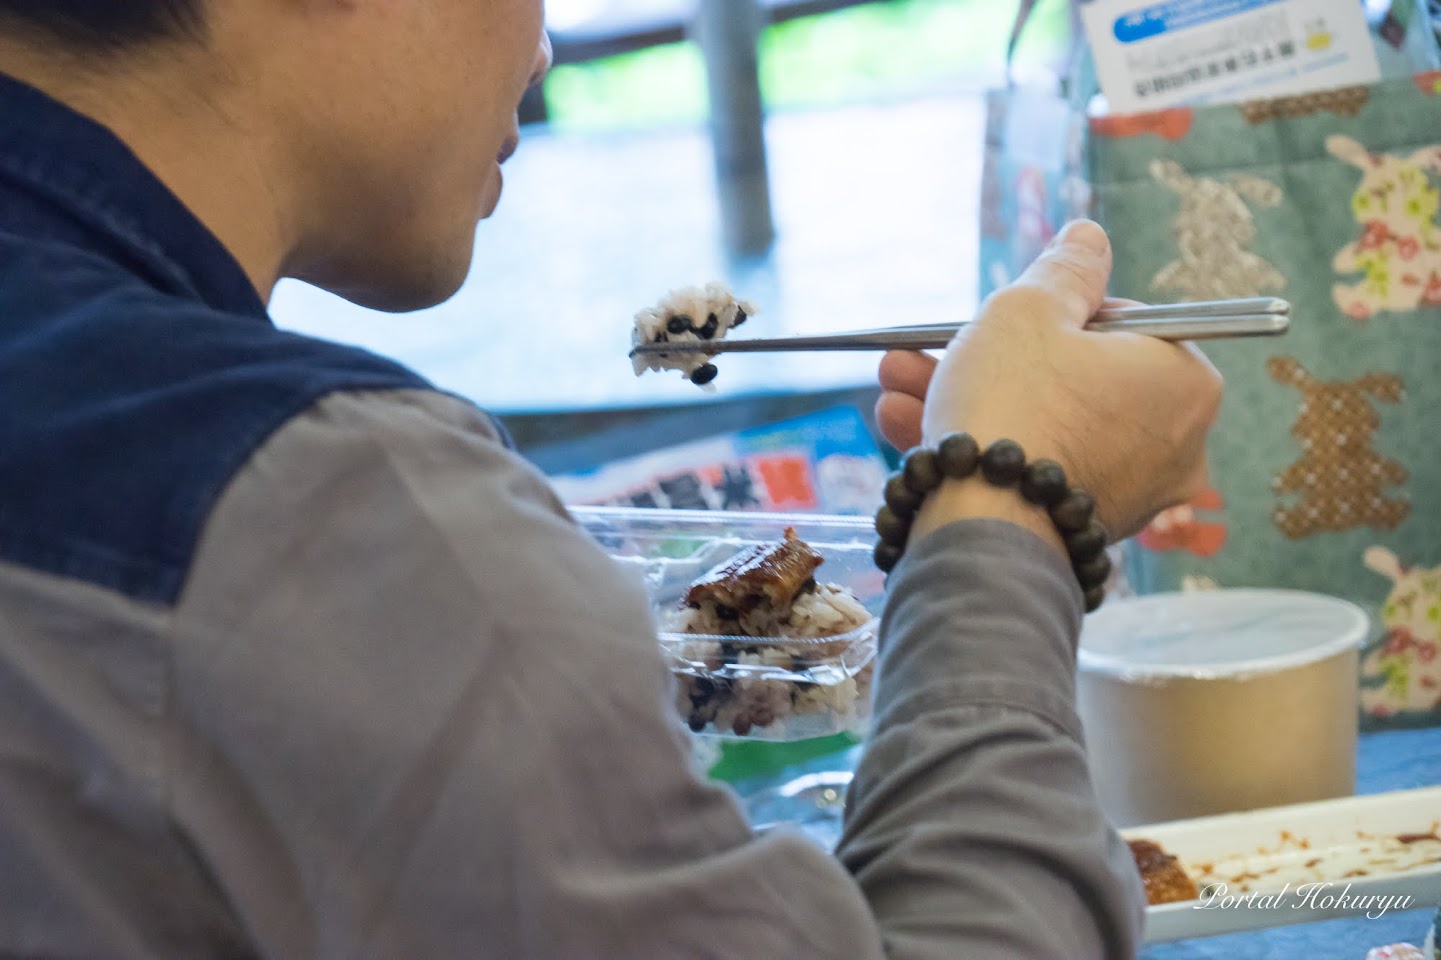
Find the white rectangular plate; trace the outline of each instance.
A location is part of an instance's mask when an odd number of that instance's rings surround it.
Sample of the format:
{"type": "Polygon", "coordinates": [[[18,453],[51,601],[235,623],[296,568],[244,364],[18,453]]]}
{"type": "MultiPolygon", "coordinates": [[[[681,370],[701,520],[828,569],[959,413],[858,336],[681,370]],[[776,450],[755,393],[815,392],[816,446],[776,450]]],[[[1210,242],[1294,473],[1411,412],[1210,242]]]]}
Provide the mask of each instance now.
{"type": "Polygon", "coordinates": [[[1180,860],[1204,894],[1202,900],[1148,907],[1147,942],[1164,942],[1353,916],[1368,916],[1436,906],[1441,900],[1441,786],[1274,808],[1130,828],[1120,831],[1125,838],[1151,840],[1180,860]]]}

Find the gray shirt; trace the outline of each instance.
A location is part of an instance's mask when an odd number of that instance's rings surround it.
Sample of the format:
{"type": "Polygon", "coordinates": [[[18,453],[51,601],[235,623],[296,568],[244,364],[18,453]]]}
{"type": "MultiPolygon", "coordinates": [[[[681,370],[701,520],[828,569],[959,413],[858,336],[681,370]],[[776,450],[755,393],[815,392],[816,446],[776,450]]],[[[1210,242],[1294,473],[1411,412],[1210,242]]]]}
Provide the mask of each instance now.
{"type": "Polygon", "coordinates": [[[1062,556],[1019,527],[982,519],[950,525],[912,547],[890,581],[870,738],[850,796],[845,836],[833,856],[787,833],[751,834],[731,793],[694,776],[643,590],[576,527],[536,470],[505,449],[478,410],[440,393],[417,391],[331,394],[275,432],[234,477],[210,516],[178,605],[154,607],[89,584],[0,563],[0,956],[116,958],[638,958],[893,958],[1125,958],[1138,950],[1143,898],[1129,853],[1097,809],[1073,703],[1081,598],[1062,556]]]}

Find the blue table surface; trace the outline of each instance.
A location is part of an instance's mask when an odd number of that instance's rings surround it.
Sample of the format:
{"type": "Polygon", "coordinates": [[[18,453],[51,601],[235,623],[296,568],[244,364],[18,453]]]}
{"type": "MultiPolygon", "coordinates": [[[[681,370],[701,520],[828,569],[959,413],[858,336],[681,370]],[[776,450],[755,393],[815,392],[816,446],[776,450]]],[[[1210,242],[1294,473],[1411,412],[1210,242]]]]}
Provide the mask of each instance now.
{"type": "MultiPolygon", "coordinates": [[[[1326,960],[1363,960],[1371,948],[1400,941],[1421,945],[1437,905],[1423,909],[1390,914],[1375,920],[1363,918],[1342,919],[1152,946],[1141,954],[1143,960],[1326,960]]],[[[1441,784],[1441,727],[1423,730],[1382,732],[1363,735],[1358,746],[1357,794],[1372,794],[1441,784]]]]}
{"type": "MultiPolygon", "coordinates": [[[[1375,920],[1360,918],[1339,919],[1208,938],[1153,945],[1142,952],[1140,960],[1363,960],[1371,948],[1400,941],[1421,945],[1438,905],[1432,904],[1425,908],[1389,914],[1375,920]]],[[[1360,736],[1357,761],[1357,793],[1363,795],[1441,785],[1441,727],[1427,729],[1370,733],[1360,736]]],[[[841,755],[833,754],[786,768],[785,772],[734,784],[743,798],[752,798],[802,774],[853,767],[859,757],[860,747],[841,755]]],[[[811,830],[818,839],[833,839],[834,824],[820,822],[802,827],[811,830]]]]}

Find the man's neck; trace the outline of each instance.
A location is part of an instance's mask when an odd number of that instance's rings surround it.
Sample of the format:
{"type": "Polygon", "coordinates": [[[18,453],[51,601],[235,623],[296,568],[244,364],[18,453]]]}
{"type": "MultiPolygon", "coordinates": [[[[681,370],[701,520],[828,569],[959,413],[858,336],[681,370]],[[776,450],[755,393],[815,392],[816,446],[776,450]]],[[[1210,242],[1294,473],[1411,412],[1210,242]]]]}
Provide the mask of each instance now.
{"type": "Polygon", "coordinates": [[[269,299],[293,239],[291,211],[277,166],[267,148],[273,140],[232,92],[240,90],[209,62],[173,49],[178,42],[151,56],[131,53],[98,67],[92,61],[83,66],[73,57],[53,55],[9,38],[0,38],[0,71],[34,87],[110,129],[170,189],[234,256],[264,301],[269,299]]]}

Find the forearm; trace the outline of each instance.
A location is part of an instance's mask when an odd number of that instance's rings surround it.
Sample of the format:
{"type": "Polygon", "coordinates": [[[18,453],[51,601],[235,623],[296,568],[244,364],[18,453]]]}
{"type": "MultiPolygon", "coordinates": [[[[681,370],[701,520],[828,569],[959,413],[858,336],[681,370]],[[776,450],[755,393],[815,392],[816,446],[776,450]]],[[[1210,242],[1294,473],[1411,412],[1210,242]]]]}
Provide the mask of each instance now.
{"type": "Polygon", "coordinates": [[[950,957],[1130,957],[1137,947],[1143,898],[1128,853],[1100,814],[1087,771],[1074,705],[1074,649],[1080,621],[1080,596],[1060,551],[1019,527],[994,520],[974,520],[945,527],[914,542],[892,578],[885,617],[873,733],[853,787],[846,832],[838,854],[863,887],[893,960],[950,957]]]}

